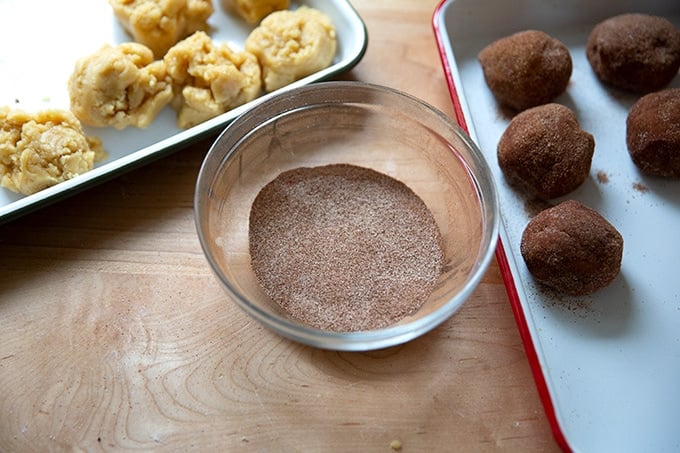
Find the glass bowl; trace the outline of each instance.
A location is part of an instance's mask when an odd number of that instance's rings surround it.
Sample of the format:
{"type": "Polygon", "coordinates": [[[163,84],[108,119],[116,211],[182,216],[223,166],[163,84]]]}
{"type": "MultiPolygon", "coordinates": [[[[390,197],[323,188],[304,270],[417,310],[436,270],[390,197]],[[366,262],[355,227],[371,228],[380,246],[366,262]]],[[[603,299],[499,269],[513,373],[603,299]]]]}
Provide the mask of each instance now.
{"type": "Polygon", "coordinates": [[[423,335],[452,316],[476,288],[493,256],[498,234],[498,201],[491,171],[478,148],[465,133],[445,115],[413,96],[382,86],[350,81],[318,83],[289,91],[256,105],[233,122],[219,135],[204,159],[197,180],[194,203],[196,226],[201,246],[212,269],[231,299],[256,320],[281,335],[298,342],[325,349],[362,351],[394,346],[423,335]],[[420,197],[432,213],[441,233],[444,256],[443,271],[430,297],[418,311],[387,327],[368,331],[339,332],[322,330],[304,325],[289,316],[264,293],[251,266],[249,250],[249,218],[251,205],[262,188],[282,172],[300,167],[311,167],[337,163],[351,164],[372,169],[401,181],[420,197]]]}

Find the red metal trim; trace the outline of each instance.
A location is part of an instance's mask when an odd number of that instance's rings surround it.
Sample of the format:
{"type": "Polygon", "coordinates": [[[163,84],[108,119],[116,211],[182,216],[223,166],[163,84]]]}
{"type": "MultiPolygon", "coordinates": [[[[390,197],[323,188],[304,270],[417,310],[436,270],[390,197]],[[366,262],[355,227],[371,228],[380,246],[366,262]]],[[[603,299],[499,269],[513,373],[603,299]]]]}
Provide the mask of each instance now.
{"type": "MultiPolygon", "coordinates": [[[[514,316],[537,389],[554,437],[561,449],[566,452],[572,452],[558,422],[555,410],[527,322],[514,281],[503,244],[499,237],[495,255],[498,263],[514,316]]],[[[455,118],[462,129],[469,133],[467,123],[453,78],[450,63],[447,59],[443,41],[442,30],[440,30],[438,20],[442,13],[443,6],[454,0],[442,0],[435,9],[432,20],[432,24],[438,48],[438,52],[440,57],[454,110],[455,118]]]]}

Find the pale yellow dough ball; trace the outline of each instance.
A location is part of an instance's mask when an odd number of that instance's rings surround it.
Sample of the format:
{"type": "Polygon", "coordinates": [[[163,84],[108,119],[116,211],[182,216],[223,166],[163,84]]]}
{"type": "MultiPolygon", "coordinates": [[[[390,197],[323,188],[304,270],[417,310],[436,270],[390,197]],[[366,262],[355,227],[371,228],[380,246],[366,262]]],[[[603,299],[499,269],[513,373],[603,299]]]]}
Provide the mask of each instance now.
{"type": "Polygon", "coordinates": [[[135,41],[143,44],[150,48],[157,59],[162,58],[169,48],[182,39],[199,30],[208,30],[207,21],[214,11],[212,0],[109,0],[115,15],[123,27],[128,31],[135,41]]]}
{"type": "Polygon", "coordinates": [[[13,110],[7,107],[0,107],[0,186],[18,193],[29,195],[91,170],[95,162],[106,158],[100,139],[86,136],[78,119],[69,110],[46,110],[32,114],[19,110],[13,110]]]}
{"type": "Polygon", "coordinates": [[[145,128],[153,121],[161,109],[170,103],[173,97],[171,80],[162,61],[154,61],[152,51],[145,46],[137,43],[124,43],[117,46],[105,45],[92,54],[78,60],[68,82],[71,109],[83,124],[98,127],[108,126],[120,129],[130,126],[145,128]]]}
{"type": "Polygon", "coordinates": [[[256,57],[249,52],[232,50],[226,43],[214,43],[206,33],[200,31],[174,45],[167,53],[164,59],[168,72],[172,79],[175,96],[171,105],[177,112],[177,125],[181,128],[188,128],[223,113],[252,100],[261,94],[261,71],[256,57]]]}
{"type": "Polygon", "coordinates": [[[302,6],[293,11],[277,11],[264,18],[258,27],[251,32],[245,43],[246,50],[256,55],[262,68],[264,87],[268,93],[327,67],[331,64],[336,52],[337,45],[335,28],[330,19],[320,11],[306,6],[302,6]]]}
{"type": "Polygon", "coordinates": [[[227,11],[232,11],[248,23],[251,24],[256,24],[266,16],[274,11],[287,10],[290,4],[289,0],[223,0],[221,1],[223,8],[227,11]]]}

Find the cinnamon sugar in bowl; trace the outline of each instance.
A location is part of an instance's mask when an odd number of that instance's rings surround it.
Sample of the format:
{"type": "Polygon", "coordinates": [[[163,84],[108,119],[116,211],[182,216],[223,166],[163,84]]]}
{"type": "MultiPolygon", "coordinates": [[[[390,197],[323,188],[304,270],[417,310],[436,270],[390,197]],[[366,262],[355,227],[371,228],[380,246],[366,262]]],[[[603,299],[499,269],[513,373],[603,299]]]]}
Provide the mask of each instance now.
{"type": "Polygon", "coordinates": [[[293,89],[260,103],[231,123],[219,136],[204,159],[197,181],[194,204],[198,237],[209,264],[231,300],[259,322],[291,340],[326,349],[363,351],[393,346],[423,335],[452,316],[475,289],[493,256],[498,233],[498,202],[491,172],[480,151],[467,135],[445,115],[410,95],[389,88],[358,82],[326,82],[293,89]]]}

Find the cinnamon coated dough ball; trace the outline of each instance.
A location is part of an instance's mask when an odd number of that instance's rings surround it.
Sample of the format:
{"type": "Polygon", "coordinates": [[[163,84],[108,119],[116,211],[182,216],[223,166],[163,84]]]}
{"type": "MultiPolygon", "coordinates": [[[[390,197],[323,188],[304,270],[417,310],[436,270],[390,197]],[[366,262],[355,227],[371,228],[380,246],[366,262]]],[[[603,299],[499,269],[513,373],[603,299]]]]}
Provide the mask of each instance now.
{"type": "Polygon", "coordinates": [[[337,47],[336,30],[329,17],[314,8],[301,6],[293,11],[277,11],[270,14],[252,31],[246,40],[245,49],[257,56],[261,66],[264,88],[268,93],[327,67],[332,63],[337,47]]]}
{"type": "Polygon", "coordinates": [[[481,51],[478,56],[487,85],[497,100],[502,104],[519,111],[552,101],[565,91],[572,73],[572,61],[568,48],[558,40],[541,31],[535,30],[526,30],[500,39],[490,44],[481,51]]]}
{"type": "Polygon", "coordinates": [[[554,103],[550,103],[523,111],[514,117],[500,138],[497,150],[498,163],[509,183],[533,195],[546,200],[565,195],[580,186],[588,177],[594,152],[595,141],[592,135],[581,128],[574,113],[567,107],[554,103]]]}
{"type": "Polygon", "coordinates": [[[530,272],[536,280],[553,289],[565,294],[577,296],[590,294],[609,285],[620,273],[623,251],[623,238],[616,228],[596,211],[574,200],[568,200],[541,212],[532,219],[524,230],[521,240],[521,254],[530,272]]]}
{"type": "Polygon", "coordinates": [[[171,101],[173,96],[170,78],[162,61],[154,61],[153,52],[147,47],[138,43],[123,43],[116,46],[105,44],[97,51],[78,60],[68,82],[71,109],[83,124],[98,127],[113,127],[117,129],[123,129],[129,126],[141,128],[148,127],[160,111],[171,101]]]}
{"type": "Polygon", "coordinates": [[[631,157],[636,166],[643,172],[649,175],[676,178],[680,178],[680,88],[672,88],[645,95],[639,99],[633,106],[629,112],[626,123],[626,142],[631,157]]]}
{"type": "Polygon", "coordinates": [[[180,40],[196,31],[208,29],[207,20],[214,11],[212,0],[108,0],[115,15],[123,27],[128,31],[135,41],[145,45],[151,49],[157,59],[162,58],[169,48],[180,40]]]}
{"type": "Polygon", "coordinates": [[[589,36],[586,48],[586,56],[599,80],[616,87],[638,93],[645,93],[661,89],[669,84],[676,75],[680,66],[680,31],[669,21],[662,17],[643,14],[623,14],[605,20],[594,27],[589,36]]]}

